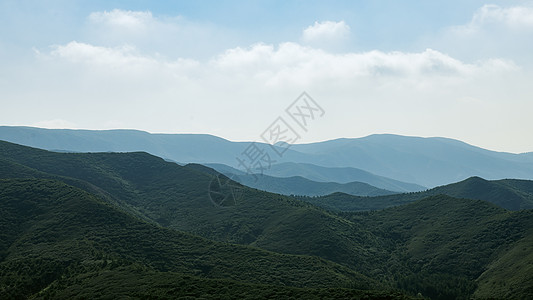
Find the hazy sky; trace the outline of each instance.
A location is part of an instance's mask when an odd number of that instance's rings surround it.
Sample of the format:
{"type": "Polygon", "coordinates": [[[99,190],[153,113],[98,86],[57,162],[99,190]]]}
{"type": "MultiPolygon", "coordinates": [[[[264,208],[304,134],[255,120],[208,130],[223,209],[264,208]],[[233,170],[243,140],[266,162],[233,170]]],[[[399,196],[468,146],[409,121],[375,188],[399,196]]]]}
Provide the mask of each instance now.
{"type": "Polygon", "coordinates": [[[95,129],[128,128],[167,133],[209,133],[232,140],[257,140],[267,127],[305,90],[325,111],[324,116],[313,121],[300,141],[308,142],[343,137],[360,137],[375,133],[449,137],[494,150],[517,152],[533,151],[533,2],[519,1],[294,1],[0,1],[0,125],[24,125],[54,128],[80,128],[95,129]]]}

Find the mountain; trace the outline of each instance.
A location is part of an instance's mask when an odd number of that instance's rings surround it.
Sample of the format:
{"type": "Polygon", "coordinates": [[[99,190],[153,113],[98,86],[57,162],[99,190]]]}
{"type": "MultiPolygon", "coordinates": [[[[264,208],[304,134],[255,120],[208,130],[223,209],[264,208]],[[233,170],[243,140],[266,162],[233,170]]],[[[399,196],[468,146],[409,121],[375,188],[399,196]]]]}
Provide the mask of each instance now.
{"type": "Polygon", "coordinates": [[[266,175],[236,175],[229,178],[244,185],[266,191],[286,195],[321,196],[339,192],[359,196],[374,196],[395,194],[395,192],[380,189],[365,183],[359,182],[353,182],[342,184],[334,182],[315,182],[300,176],[287,177],[287,178],[274,177],[266,175]]]}
{"type": "Polygon", "coordinates": [[[381,135],[373,135],[361,138],[332,140],[318,143],[292,145],[291,149],[306,154],[313,155],[318,158],[313,163],[317,165],[355,167],[377,174],[406,182],[413,182],[428,187],[433,187],[459,181],[474,176],[490,179],[519,178],[524,179],[533,179],[533,163],[529,154],[514,154],[491,151],[470,145],[460,141],[446,138],[431,138],[411,137],[386,134],[381,135]]]}
{"type": "MultiPolygon", "coordinates": [[[[221,163],[231,165],[237,165],[236,158],[243,152],[250,143],[246,142],[232,142],[209,134],[154,134],[137,130],[80,130],[58,129],[48,129],[29,127],[20,127],[0,126],[0,140],[43,149],[64,152],[146,152],[171,161],[182,163],[221,163]]],[[[271,148],[263,144],[258,144],[262,147],[271,148]]],[[[289,149],[287,155],[291,156],[291,150],[289,149]]],[[[299,156],[298,152],[293,155],[299,156]]]]}
{"type": "Polygon", "coordinates": [[[533,181],[528,180],[506,179],[493,181],[489,181],[478,177],[473,177],[457,183],[438,187],[426,191],[411,193],[398,194],[389,196],[363,197],[359,197],[341,193],[334,194],[316,198],[299,198],[311,203],[333,210],[348,211],[377,210],[392,206],[396,206],[412,202],[432,196],[443,194],[457,198],[463,198],[481,200],[492,203],[509,210],[533,209],[533,181]]]}
{"type": "MultiPolygon", "coordinates": [[[[126,297],[198,297],[220,293],[232,298],[247,295],[270,297],[289,295],[302,298],[309,295],[337,295],[341,297],[396,298],[405,296],[389,292],[394,289],[412,296],[419,294],[432,299],[468,299],[492,294],[514,299],[532,298],[533,279],[529,276],[530,256],[525,254],[532,248],[533,210],[509,211],[483,200],[459,199],[444,195],[431,196],[403,205],[378,211],[333,213],[302,201],[300,197],[288,197],[245,187],[202,165],[181,166],[146,153],[56,153],[0,141],[0,209],[0,291],[2,298],[29,297],[43,298],[104,297],[103,293],[126,297]],[[364,293],[353,289],[371,289],[364,293]],[[228,288],[218,291],[228,281],[228,288]]],[[[529,184],[515,181],[512,186],[516,191],[528,192],[529,184]]]]}
{"type": "MultiPolygon", "coordinates": [[[[288,149],[276,148],[280,153],[285,150],[281,156],[275,153],[270,146],[262,143],[255,143],[263,153],[268,153],[273,163],[303,163],[326,167],[349,167],[364,170],[373,174],[403,182],[407,182],[430,188],[463,180],[473,176],[477,176],[491,180],[508,178],[533,179],[533,160],[531,153],[517,154],[490,151],[448,138],[423,138],[384,134],[350,139],[339,139],[316,143],[291,145],[288,149]]],[[[244,170],[237,161],[250,146],[251,142],[233,142],[210,135],[186,134],[154,134],[133,130],[69,130],[0,126],[0,139],[24,145],[45,149],[78,152],[125,152],[144,151],[171,161],[183,163],[219,163],[244,170]]],[[[390,188],[365,182],[379,188],[396,191],[390,188]]],[[[273,174],[266,174],[271,176],[280,177],[273,174]]]]}
{"type": "Polygon", "coordinates": [[[344,184],[355,182],[362,182],[376,187],[382,189],[397,192],[409,192],[418,191],[426,189],[425,187],[414,184],[403,182],[380,176],[375,175],[360,169],[347,167],[341,168],[334,168],[322,167],[311,164],[299,163],[282,163],[272,165],[270,169],[264,171],[264,174],[277,177],[285,177],[300,176],[314,181],[323,182],[334,182],[344,184]]]}
{"type": "Polygon", "coordinates": [[[524,153],[520,154],[521,160],[522,161],[524,161],[533,162],[533,152],[527,152],[529,153],[524,153]]]}
{"type": "Polygon", "coordinates": [[[334,182],[319,182],[310,180],[301,176],[283,177],[277,177],[260,174],[249,174],[228,166],[221,164],[205,164],[219,172],[244,185],[261,190],[286,195],[321,196],[339,192],[359,196],[374,196],[395,194],[395,192],[377,188],[368,184],[361,182],[351,182],[342,184],[334,182]]]}

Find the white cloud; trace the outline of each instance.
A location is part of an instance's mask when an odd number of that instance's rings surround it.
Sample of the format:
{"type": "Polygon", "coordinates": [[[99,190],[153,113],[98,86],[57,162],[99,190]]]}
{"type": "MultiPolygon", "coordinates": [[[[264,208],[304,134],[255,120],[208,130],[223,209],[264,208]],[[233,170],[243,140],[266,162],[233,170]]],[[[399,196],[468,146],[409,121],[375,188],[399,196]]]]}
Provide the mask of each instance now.
{"type": "Polygon", "coordinates": [[[155,62],[151,58],[139,55],[133,46],[126,45],[118,47],[102,47],[73,41],[65,45],[57,45],[53,46],[54,50],[50,52],[51,55],[57,57],[73,62],[79,62],[108,65],[110,67],[117,65],[122,65],[145,64],[155,62]]]}
{"type": "Polygon", "coordinates": [[[247,49],[239,48],[230,49],[212,61],[214,65],[227,72],[227,76],[234,74],[244,74],[250,78],[260,78],[270,83],[279,82],[291,83],[295,81],[312,84],[330,80],[337,80],[348,83],[359,78],[393,78],[402,82],[406,80],[421,81],[435,80],[436,77],[440,78],[463,79],[468,76],[514,70],[518,68],[510,61],[495,59],[468,64],[435,50],[429,49],[419,53],[391,52],[374,51],[355,53],[336,54],[304,46],[294,43],[283,43],[276,48],[272,45],[256,44],[247,49]]]}
{"type": "Polygon", "coordinates": [[[435,50],[427,49],[421,52],[410,53],[397,51],[393,52],[372,51],[337,54],[294,43],[283,43],[278,46],[263,44],[256,44],[246,48],[240,47],[229,49],[210,60],[202,61],[181,58],[172,60],[161,57],[142,54],[132,46],[112,47],[103,47],[73,41],[67,44],[54,46],[48,54],[38,52],[37,56],[61,65],[72,66],[77,73],[103,82],[107,85],[121,87],[136,82],[141,86],[163,87],[167,84],[174,87],[199,86],[203,87],[216,86],[225,86],[229,91],[246,87],[254,88],[259,92],[266,88],[282,89],[290,87],[304,89],[315,87],[333,85],[340,90],[352,90],[354,82],[366,82],[373,81],[373,90],[383,85],[415,90],[459,84],[464,84],[474,79],[512,73],[521,70],[512,61],[500,59],[481,60],[474,63],[467,63],[435,50]]]}
{"type": "Polygon", "coordinates": [[[306,44],[323,47],[337,47],[348,39],[350,35],[350,27],[343,21],[338,22],[330,21],[326,21],[322,22],[315,22],[314,25],[310,26],[303,30],[302,37],[302,42],[306,44]]]}
{"type": "Polygon", "coordinates": [[[485,5],[476,11],[470,23],[462,28],[467,31],[474,31],[478,30],[482,27],[491,24],[495,24],[502,25],[517,29],[524,28],[533,29],[533,7],[519,6],[504,8],[497,5],[485,5]]]}
{"type": "Polygon", "coordinates": [[[232,34],[222,27],[207,23],[200,23],[191,21],[181,16],[157,16],[148,11],[134,11],[116,9],[109,11],[92,12],[87,18],[84,30],[84,43],[109,47],[115,47],[125,45],[134,45],[140,51],[151,53],[159,53],[168,57],[176,58],[181,57],[201,57],[210,56],[234,43],[232,34]]]}
{"type": "Polygon", "coordinates": [[[145,29],[145,27],[154,22],[154,20],[151,12],[147,11],[146,12],[138,11],[126,11],[118,9],[115,9],[111,11],[95,12],[91,13],[88,18],[90,22],[98,24],[103,24],[114,27],[124,28],[130,30],[140,30],[145,29]]]}
{"type": "Polygon", "coordinates": [[[503,7],[496,5],[485,5],[474,12],[470,21],[462,25],[451,26],[445,29],[439,34],[433,35],[421,41],[421,44],[428,45],[433,48],[439,49],[464,60],[485,60],[496,57],[505,58],[511,58],[517,63],[521,65],[527,64],[532,65],[530,50],[533,48],[533,6],[523,6],[503,7]]]}

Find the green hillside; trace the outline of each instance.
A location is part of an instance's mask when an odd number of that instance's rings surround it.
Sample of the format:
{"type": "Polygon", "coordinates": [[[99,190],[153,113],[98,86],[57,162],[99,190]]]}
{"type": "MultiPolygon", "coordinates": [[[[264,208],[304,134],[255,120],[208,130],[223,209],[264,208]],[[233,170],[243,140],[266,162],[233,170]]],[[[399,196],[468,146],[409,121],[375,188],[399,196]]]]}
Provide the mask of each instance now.
{"type": "MultiPolygon", "coordinates": [[[[195,167],[183,167],[163,160],[145,153],[97,153],[91,154],[57,153],[6,143],[0,143],[0,153],[3,157],[35,169],[57,176],[69,176],[88,183],[88,188],[78,185],[88,191],[98,189],[125,212],[134,212],[141,217],[161,226],[181,230],[219,241],[258,246],[267,250],[290,254],[316,255],[332,261],[352,267],[356,267],[363,272],[373,269],[372,263],[369,259],[376,254],[368,250],[375,247],[375,240],[365,231],[331,213],[292,198],[247,188],[234,183],[237,194],[222,207],[217,206],[215,197],[220,195],[219,187],[212,185],[222,178],[203,172],[195,167]],[[238,205],[225,206],[233,203],[238,205]]],[[[229,195],[230,191],[222,190],[223,194],[229,195]]]]}
{"type": "Polygon", "coordinates": [[[480,298],[520,299],[518,298],[529,299],[533,298],[533,279],[531,275],[533,272],[533,233],[530,232],[526,237],[515,244],[501,256],[490,264],[488,268],[477,280],[478,288],[473,296],[480,298]]]}
{"type": "Polygon", "coordinates": [[[462,298],[474,292],[481,297],[486,297],[497,290],[500,295],[514,295],[510,298],[530,298],[533,279],[530,275],[531,255],[519,256],[530,249],[533,232],[533,211],[509,212],[485,201],[452,198],[444,195],[427,198],[410,204],[374,212],[346,213],[344,217],[371,231],[380,241],[381,247],[390,253],[391,261],[397,260],[404,263],[405,270],[391,270],[391,262],[385,265],[397,278],[398,287],[434,298],[447,299],[462,298]],[[510,277],[503,279],[503,275],[513,273],[514,277],[510,277]]]}
{"type": "Polygon", "coordinates": [[[323,207],[330,210],[341,211],[353,211],[376,210],[409,203],[428,197],[442,194],[458,198],[463,198],[481,200],[490,202],[508,210],[533,209],[533,181],[527,180],[509,179],[490,181],[477,177],[473,177],[460,182],[435,188],[421,192],[399,194],[371,197],[362,197],[354,196],[342,193],[337,193],[320,197],[300,197],[301,200],[323,207]]]}
{"type": "MultiPolygon", "coordinates": [[[[102,277],[117,273],[125,278],[133,277],[132,281],[155,280],[158,276],[170,281],[174,276],[184,281],[184,275],[207,278],[213,278],[265,285],[304,287],[349,287],[368,288],[376,285],[371,280],[348,269],[315,257],[278,254],[254,248],[210,241],[184,233],[149,224],[119,211],[82,190],[56,181],[33,179],[0,180],[1,247],[0,252],[0,297],[5,299],[28,296],[40,292],[53,293],[47,289],[60,290],[68,286],[69,290],[76,289],[75,283],[79,281],[103,281],[102,277]],[[178,272],[177,276],[160,272],[178,272]]],[[[120,284],[109,282],[109,289],[129,289],[120,284]]],[[[209,285],[214,284],[204,280],[199,283],[209,285]]]]}

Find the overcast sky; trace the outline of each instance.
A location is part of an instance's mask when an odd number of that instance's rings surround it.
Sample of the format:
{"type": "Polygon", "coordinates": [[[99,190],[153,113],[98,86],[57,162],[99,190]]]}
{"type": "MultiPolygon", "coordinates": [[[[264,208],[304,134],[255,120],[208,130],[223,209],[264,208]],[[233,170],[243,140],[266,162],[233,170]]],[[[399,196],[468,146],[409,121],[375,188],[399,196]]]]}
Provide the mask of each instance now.
{"type": "Polygon", "coordinates": [[[391,133],[404,135],[450,137],[493,150],[513,152],[533,152],[533,2],[523,1],[296,1],[0,1],[0,125],[23,125],[53,128],[75,128],[96,129],[129,128],[162,133],[209,133],[232,140],[259,140],[262,133],[305,90],[325,111],[324,116],[315,119],[301,135],[301,141],[308,142],[344,137],[360,137],[376,133],[391,133]]]}

